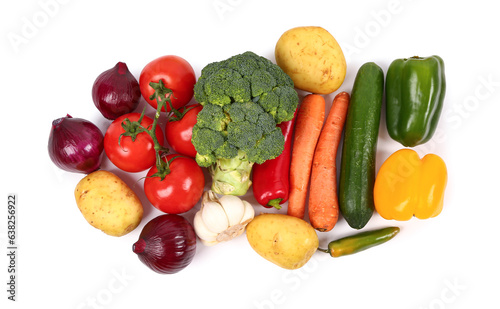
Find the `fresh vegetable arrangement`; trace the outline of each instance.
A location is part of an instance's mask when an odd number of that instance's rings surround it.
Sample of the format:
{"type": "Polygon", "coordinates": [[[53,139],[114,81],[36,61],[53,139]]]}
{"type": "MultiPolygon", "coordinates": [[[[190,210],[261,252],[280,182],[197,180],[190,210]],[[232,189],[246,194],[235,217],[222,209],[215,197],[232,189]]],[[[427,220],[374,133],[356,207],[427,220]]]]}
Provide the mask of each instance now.
{"type": "Polygon", "coordinates": [[[160,274],[174,274],[188,266],[195,258],[197,239],[206,247],[229,241],[245,233],[250,247],[263,258],[285,269],[297,269],[306,264],[316,252],[324,252],[336,257],[357,253],[386,242],[400,233],[400,227],[393,226],[369,230],[331,241],[326,248],[321,248],[318,234],[335,230],[338,220],[345,220],[350,228],[363,230],[375,213],[384,219],[401,221],[434,218],[442,212],[447,178],[446,164],[437,154],[427,154],[421,159],[414,149],[402,149],[390,155],[377,172],[376,165],[378,138],[385,89],[386,123],[391,138],[404,146],[412,147],[431,140],[438,123],[444,100],[446,86],[443,60],[439,56],[396,59],[390,66],[386,77],[382,68],[373,62],[367,62],[358,69],[351,91],[335,92],[343,85],[346,74],[346,62],[340,45],[326,29],[319,27],[297,27],[284,32],[274,48],[276,62],[249,51],[204,66],[198,79],[189,61],[175,55],[163,55],[146,64],[137,81],[122,61],[97,76],[92,88],[92,100],[102,116],[110,121],[104,133],[90,121],[69,116],[53,120],[47,151],[54,164],[65,171],[86,174],[76,185],[74,193],[76,204],[87,223],[108,235],[122,237],[134,231],[142,221],[145,207],[149,207],[161,212],[146,224],[131,249],[147,267],[160,274]],[[124,173],[140,173],[136,180],[144,179],[144,185],[130,187],[113,172],[101,169],[102,160],[107,160],[124,173]],[[142,189],[149,203],[144,206],[135,193],[142,189]],[[141,98],[148,103],[143,111],[135,111],[141,98]],[[324,97],[334,95],[329,111],[324,97]],[[156,111],[153,118],[144,114],[150,107],[156,111]],[[190,212],[194,215],[191,223],[184,214],[190,212]],[[337,158],[341,163],[337,172],[337,158]]]}
{"type": "Polygon", "coordinates": [[[203,105],[203,109],[199,112],[196,123],[193,128],[192,142],[197,152],[196,160],[200,166],[208,167],[212,177],[212,190],[219,194],[245,195],[251,184],[251,171],[254,163],[260,164],[277,157],[283,152],[285,140],[280,128],[275,125],[292,119],[298,103],[298,97],[290,77],[269,60],[250,52],[246,52],[223,61],[212,63],[203,68],[199,79],[194,88],[195,99],[203,105]]]}

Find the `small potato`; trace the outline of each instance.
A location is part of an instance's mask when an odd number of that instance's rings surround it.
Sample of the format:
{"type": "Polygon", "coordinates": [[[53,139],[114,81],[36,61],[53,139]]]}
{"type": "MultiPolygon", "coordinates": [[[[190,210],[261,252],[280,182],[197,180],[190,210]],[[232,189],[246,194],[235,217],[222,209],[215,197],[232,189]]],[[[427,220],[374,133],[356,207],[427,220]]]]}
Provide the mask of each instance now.
{"type": "Polygon", "coordinates": [[[296,88],[318,94],[329,94],[337,90],[342,84],[345,78],[346,72],[346,63],[343,51],[333,36],[326,29],[319,27],[309,26],[307,27],[299,27],[293,28],[283,33],[276,44],[275,55],[277,65],[281,67],[283,71],[289,75],[293,81],[296,88]]]}
{"type": "Polygon", "coordinates": [[[246,235],[251,247],[260,255],[271,262],[285,269],[297,269],[306,264],[318,248],[319,242],[315,229],[310,224],[303,220],[295,217],[283,214],[268,214],[257,215],[247,226],[246,235]]]}
{"type": "Polygon", "coordinates": [[[136,194],[116,175],[108,171],[99,170],[89,174],[81,180],[77,185],[74,192],[77,205],[87,222],[94,227],[111,236],[122,236],[130,232],[136,228],[142,220],[143,210],[142,204],[136,194]]]}

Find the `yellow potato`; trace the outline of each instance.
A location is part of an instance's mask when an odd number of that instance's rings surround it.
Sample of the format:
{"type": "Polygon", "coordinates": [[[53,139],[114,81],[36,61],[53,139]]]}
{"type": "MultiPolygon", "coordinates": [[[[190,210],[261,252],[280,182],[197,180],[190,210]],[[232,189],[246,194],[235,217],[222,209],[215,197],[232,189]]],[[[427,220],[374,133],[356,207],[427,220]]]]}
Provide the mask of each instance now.
{"type": "Polygon", "coordinates": [[[283,33],[276,45],[275,52],[276,63],[292,78],[296,88],[318,94],[329,94],[337,90],[342,84],[345,78],[346,72],[346,63],[343,51],[333,36],[326,29],[319,27],[310,26],[306,27],[299,27],[293,28],[283,33]]]}
{"type": "Polygon", "coordinates": [[[77,185],[74,192],[77,205],[87,222],[94,227],[111,236],[122,236],[130,232],[136,228],[142,220],[143,210],[142,204],[136,194],[118,176],[108,171],[100,170],[91,173],[82,179],[77,185]]]}
{"type": "Polygon", "coordinates": [[[304,220],[291,216],[283,214],[268,214],[257,215],[247,226],[246,234],[251,247],[260,255],[266,259],[279,266],[286,269],[297,269],[306,264],[318,248],[319,242],[316,232],[312,226],[304,220]]]}

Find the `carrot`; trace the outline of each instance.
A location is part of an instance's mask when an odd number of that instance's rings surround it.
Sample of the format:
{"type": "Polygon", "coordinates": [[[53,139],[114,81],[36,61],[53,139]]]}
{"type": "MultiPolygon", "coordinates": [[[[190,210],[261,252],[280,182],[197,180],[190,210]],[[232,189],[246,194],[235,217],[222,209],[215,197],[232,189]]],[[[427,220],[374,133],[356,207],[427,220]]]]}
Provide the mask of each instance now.
{"type": "Polygon", "coordinates": [[[314,152],[324,121],[325,113],[325,100],[321,95],[315,94],[309,94],[302,101],[297,112],[294,136],[290,169],[290,190],[288,203],[287,214],[296,217],[303,219],[305,212],[305,207],[314,152]]]}
{"type": "Polygon", "coordinates": [[[309,219],[312,226],[319,231],[324,232],[331,231],[337,222],[339,213],[339,206],[337,192],[337,177],[336,160],[337,152],[346,118],[350,97],[347,92],[341,92],[335,96],[331,109],[321,133],[315,150],[311,173],[309,197],[308,208],[309,219]]]}

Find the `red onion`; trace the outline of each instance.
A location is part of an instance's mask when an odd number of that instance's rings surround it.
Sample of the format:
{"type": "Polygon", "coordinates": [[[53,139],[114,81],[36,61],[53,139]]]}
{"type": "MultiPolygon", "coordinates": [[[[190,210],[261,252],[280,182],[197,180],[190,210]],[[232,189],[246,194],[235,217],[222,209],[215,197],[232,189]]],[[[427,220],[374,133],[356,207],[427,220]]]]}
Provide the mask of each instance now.
{"type": "Polygon", "coordinates": [[[143,263],[154,271],[161,274],[171,274],[176,273],[188,266],[191,262],[196,252],[196,235],[192,226],[184,217],[174,214],[165,214],[157,217],[148,222],[144,227],[137,242],[133,246],[133,252],[137,254],[139,258],[143,263]]]}
{"type": "Polygon", "coordinates": [[[100,167],[103,149],[103,135],[99,128],[92,123],[86,120],[78,118],[73,118],[69,115],[53,121],[48,143],[48,150],[51,160],[60,168],[67,171],[87,174],[96,170],[100,167]]]}
{"type": "Polygon", "coordinates": [[[118,62],[114,67],[100,74],[94,82],[92,90],[92,97],[95,105],[104,117],[108,119],[113,120],[122,115],[132,112],[138,106],[141,95],[140,88],[138,82],[128,69],[127,65],[122,62],[118,62]]]}

